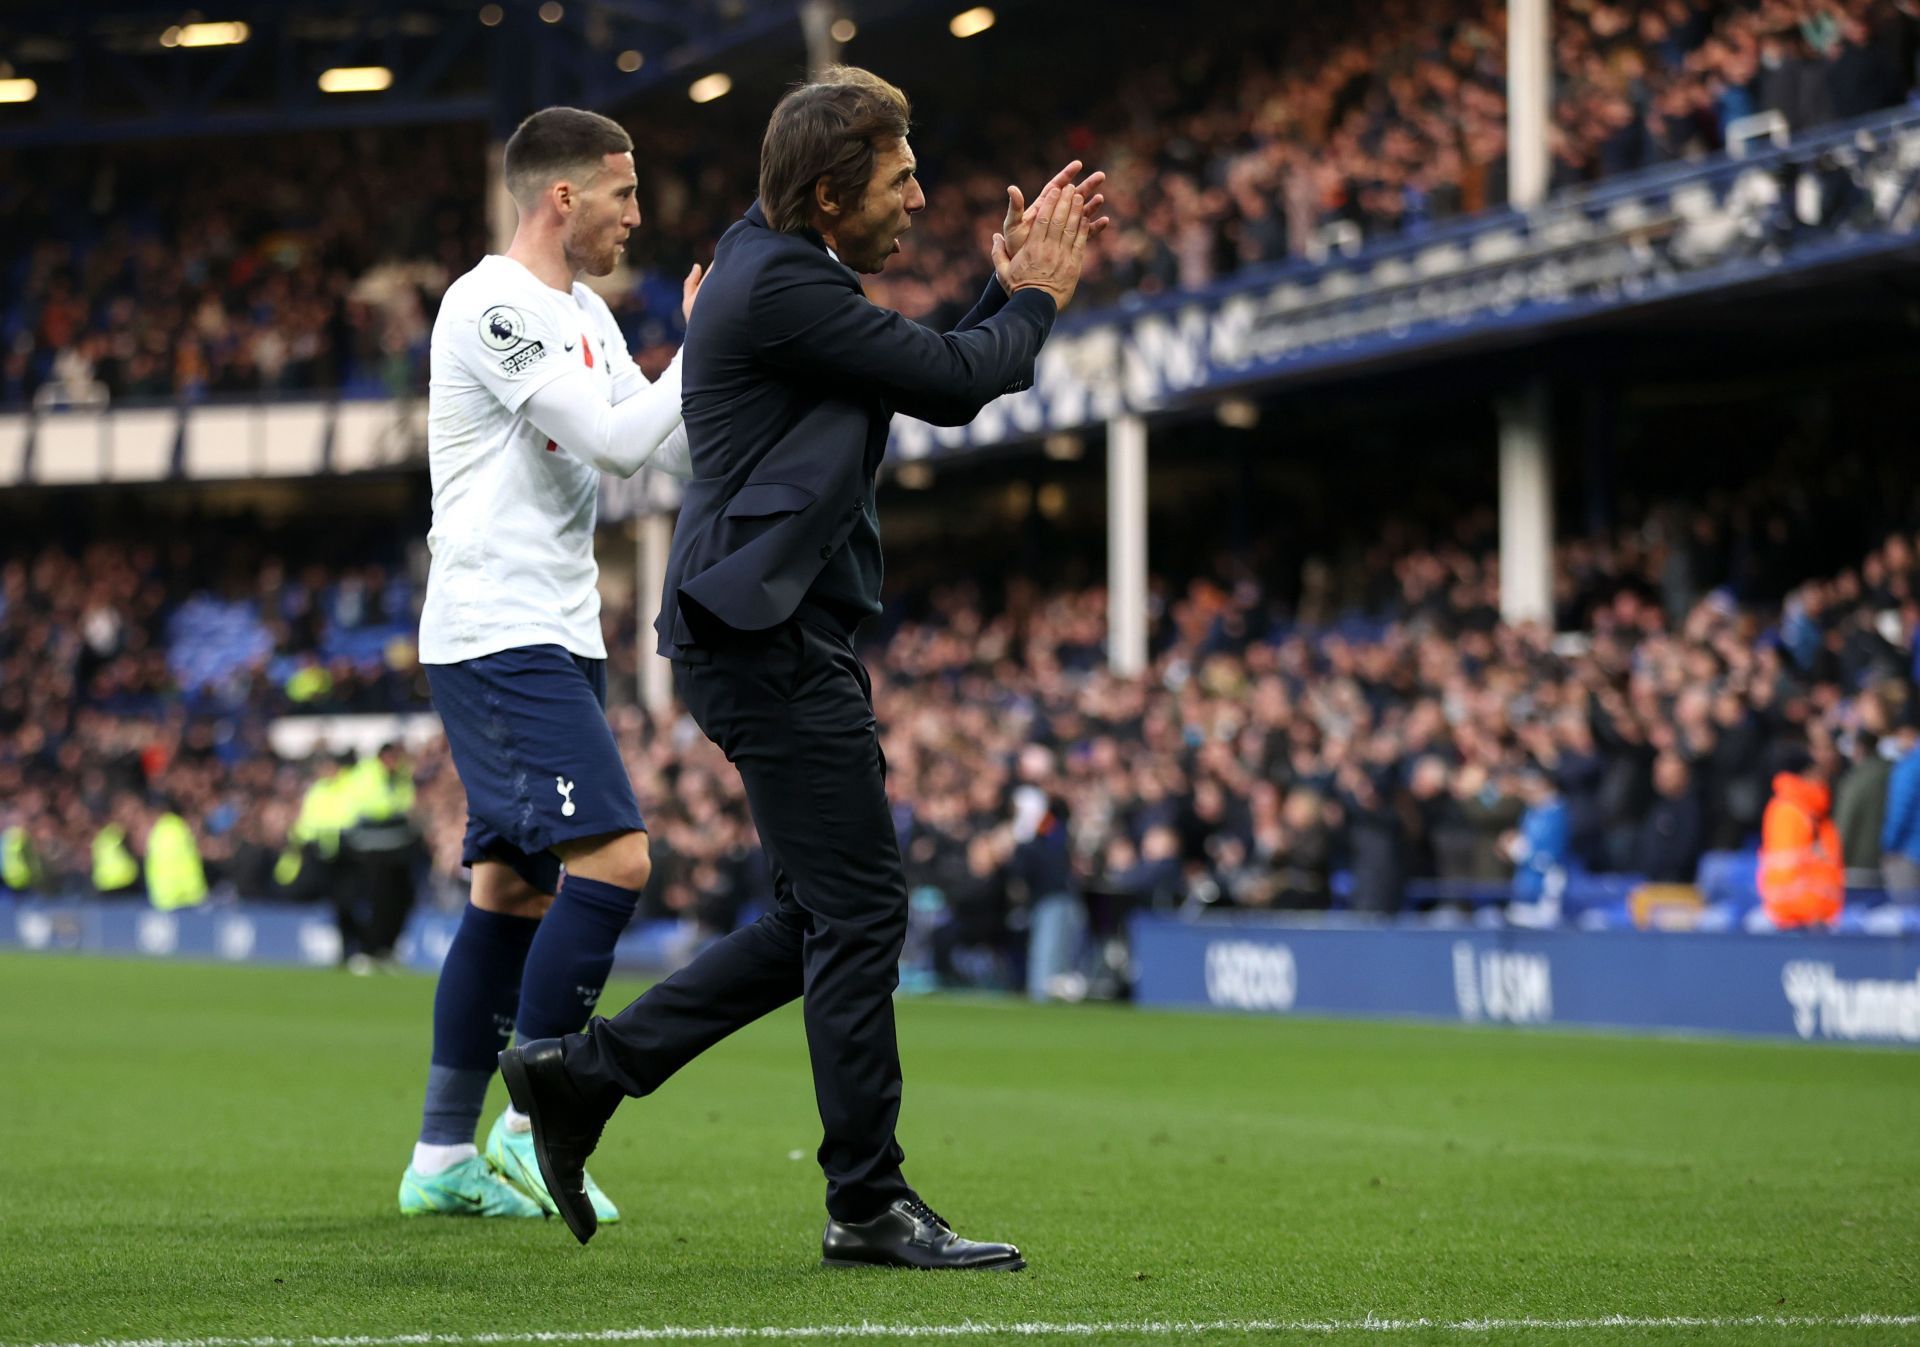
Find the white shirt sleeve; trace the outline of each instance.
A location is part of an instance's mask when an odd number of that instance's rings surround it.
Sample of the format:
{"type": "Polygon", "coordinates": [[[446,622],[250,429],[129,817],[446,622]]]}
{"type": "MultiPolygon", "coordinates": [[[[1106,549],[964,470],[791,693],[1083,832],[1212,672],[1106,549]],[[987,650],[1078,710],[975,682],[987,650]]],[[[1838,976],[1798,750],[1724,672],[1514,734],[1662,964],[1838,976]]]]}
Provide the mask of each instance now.
{"type": "Polygon", "coordinates": [[[609,320],[607,326],[610,330],[604,341],[612,382],[612,401],[617,404],[649,387],[651,383],[626,349],[624,334],[609,320]]]}
{"type": "Polygon", "coordinates": [[[611,401],[616,404],[651,386],[652,382],[635,361],[627,345],[627,338],[612,310],[598,293],[585,286],[576,286],[575,294],[583,309],[592,314],[601,334],[597,348],[605,362],[612,384],[611,401]]]}
{"type": "Polygon", "coordinates": [[[559,377],[546,379],[525,402],[526,419],[569,455],[602,471],[627,479],[650,464],[684,480],[692,474],[681,414],[681,374],[678,354],[658,380],[648,385],[642,376],[640,386],[616,403],[608,403],[588,370],[567,365],[559,377]]]}
{"type": "MultiPolygon", "coordinates": [[[[624,335],[610,311],[603,306],[604,347],[608,356],[612,381],[612,400],[616,405],[654,386],[626,348],[624,335]]],[[[656,451],[647,465],[682,481],[692,478],[690,447],[686,430],[682,421],[656,451]]],[[[667,371],[663,371],[663,379],[669,371],[678,379],[680,357],[677,350],[667,371]]]]}
{"type": "Polygon", "coordinates": [[[479,384],[511,413],[517,413],[532,395],[576,367],[565,356],[563,342],[569,338],[553,329],[551,317],[537,305],[496,303],[483,308],[474,319],[457,322],[452,333],[459,359],[479,384]]]}
{"type": "Polygon", "coordinates": [[[688,434],[683,420],[661,445],[650,462],[651,466],[678,480],[684,481],[691,480],[693,475],[688,434]]]}

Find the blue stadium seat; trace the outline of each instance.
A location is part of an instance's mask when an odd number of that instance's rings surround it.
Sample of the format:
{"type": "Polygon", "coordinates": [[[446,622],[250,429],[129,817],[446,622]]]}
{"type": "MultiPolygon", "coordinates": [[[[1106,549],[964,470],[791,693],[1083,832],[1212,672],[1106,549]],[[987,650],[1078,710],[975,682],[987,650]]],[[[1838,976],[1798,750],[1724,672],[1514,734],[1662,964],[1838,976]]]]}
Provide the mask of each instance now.
{"type": "Polygon", "coordinates": [[[1733,904],[1734,910],[1743,911],[1759,904],[1760,898],[1757,881],[1759,858],[1758,850],[1745,851],[1713,851],[1703,854],[1696,873],[1696,883],[1709,907],[1723,903],[1733,904]]]}
{"type": "Polygon", "coordinates": [[[1697,929],[1708,932],[1740,930],[1748,915],[1760,906],[1760,898],[1757,881],[1759,854],[1757,850],[1737,851],[1711,851],[1703,854],[1696,873],[1696,885],[1701,891],[1707,909],[1697,929]]]}
{"type": "Polygon", "coordinates": [[[1920,908],[1884,903],[1874,907],[1847,906],[1832,928],[1839,933],[1878,936],[1920,936],[1920,908]]]}
{"type": "Polygon", "coordinates": [[[1625,874],[1589,874],[1575,871],[1568,874],[1562,900],[1564,909],[1569,913],[1620,906],[1622,910],[1630,894],[1645,882],[1644,876],[1625,874]]]}
{"type": "Polygon", "coordinates": [[[1474,907],[1503,904],[1511,900],[1511,885],[1502,883],[1465,880],[1446,880],[1434,878],[1422,878],[1409,881],[1404,892],[1405,905],[1411,908],[1425,907],[1437,904],[1455,904],[1474,907]]]}

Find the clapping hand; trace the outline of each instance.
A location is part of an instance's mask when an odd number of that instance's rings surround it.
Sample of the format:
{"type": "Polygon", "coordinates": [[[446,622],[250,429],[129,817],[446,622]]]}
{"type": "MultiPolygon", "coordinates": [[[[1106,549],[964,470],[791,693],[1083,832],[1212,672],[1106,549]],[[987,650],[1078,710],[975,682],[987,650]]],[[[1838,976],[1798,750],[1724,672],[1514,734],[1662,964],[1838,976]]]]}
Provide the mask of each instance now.
{"type": "MultiPolygon", "coordinates": [[[[1005,253],[1009,262],[1022,251],[1030,235],[1043,199],[1051,192],[1071,191],[1085,200],[1084,213],[1090,220],[1089,239],[1103,231],[1109,223],[1108,219],[1097,215],[1099,207],[1104,204],[1104,195],[1098,191],[1105,178],[1105,171],[1095,171],[1076,184],[1073,179],[1083,166],[1081,161],[1075,160],[1065,165],[1046,185],[1030,205],[1016,185],[1007,186],[1008,206],[1000,237],[1005,240],[1005,253]]],[[[1003,287],[1011,291],[1008,270],[996,259],[996,273],[1003,287]]]]}
{"type": "Polygon", "coordinates": [[[1082,268],[1086,244],[1100,223],[1088,213],[1088,199],[1058,179],[1049,185],[1033,208],[1029,232],[1017,256],[1011,254],[1006,236],[996,232],[991,248],[996,273],[1009,294],[1028,288],[1039,289],[1051,295],[1058,309],[1064,309],[1074,294],[1082,268]]]}

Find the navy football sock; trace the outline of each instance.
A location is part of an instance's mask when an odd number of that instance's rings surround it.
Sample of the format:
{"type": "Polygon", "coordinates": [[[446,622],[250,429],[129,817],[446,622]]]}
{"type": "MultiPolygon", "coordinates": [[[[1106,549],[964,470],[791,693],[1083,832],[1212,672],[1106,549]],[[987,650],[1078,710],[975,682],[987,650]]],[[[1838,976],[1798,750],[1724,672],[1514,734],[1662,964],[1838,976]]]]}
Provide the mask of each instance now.
{"type": "Polygon", "coordinates": [[[521,1043],[580,1031],[593,1010],[611,969],[615,943],[633,915],[640,894],[635,891],[569,874],[541,926],[528,957],[520,998],[516,1032],[521,1043]]]}
{"type": "Polygon", "coordinates": [[[433,1047],[420,1139],[430,1145],[472,1144],[498,1054],[508,1043],[520,994],[522,972],[541,920],[491,912],[469,904],[442,966],[435,997],[433,1047]]]}

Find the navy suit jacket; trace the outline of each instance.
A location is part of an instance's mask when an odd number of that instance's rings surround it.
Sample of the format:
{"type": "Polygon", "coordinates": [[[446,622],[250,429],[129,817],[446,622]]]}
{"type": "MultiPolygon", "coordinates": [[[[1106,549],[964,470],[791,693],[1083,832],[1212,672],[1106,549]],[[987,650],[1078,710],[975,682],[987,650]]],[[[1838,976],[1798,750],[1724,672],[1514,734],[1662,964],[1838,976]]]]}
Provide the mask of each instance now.
{"type": "Polygon", "coordinates": [[[683,407],[692,463],[668,560],[658,632],[660,653],[673,659],[725,632],[766,630],[790,619],[833,554],[846,543],[868,500],[896,410],[938,424],[965,424],[996,396],[1030,386],[1034,359],[1057,315],[1053,298],[1030,289],[1009,298],[995,281],[955,331],[942,335],[868,301],[852,271],[831,257],[819,233],[773,231],[757,203],[722,237],[688,325],[682,357],[683,407]]]}

